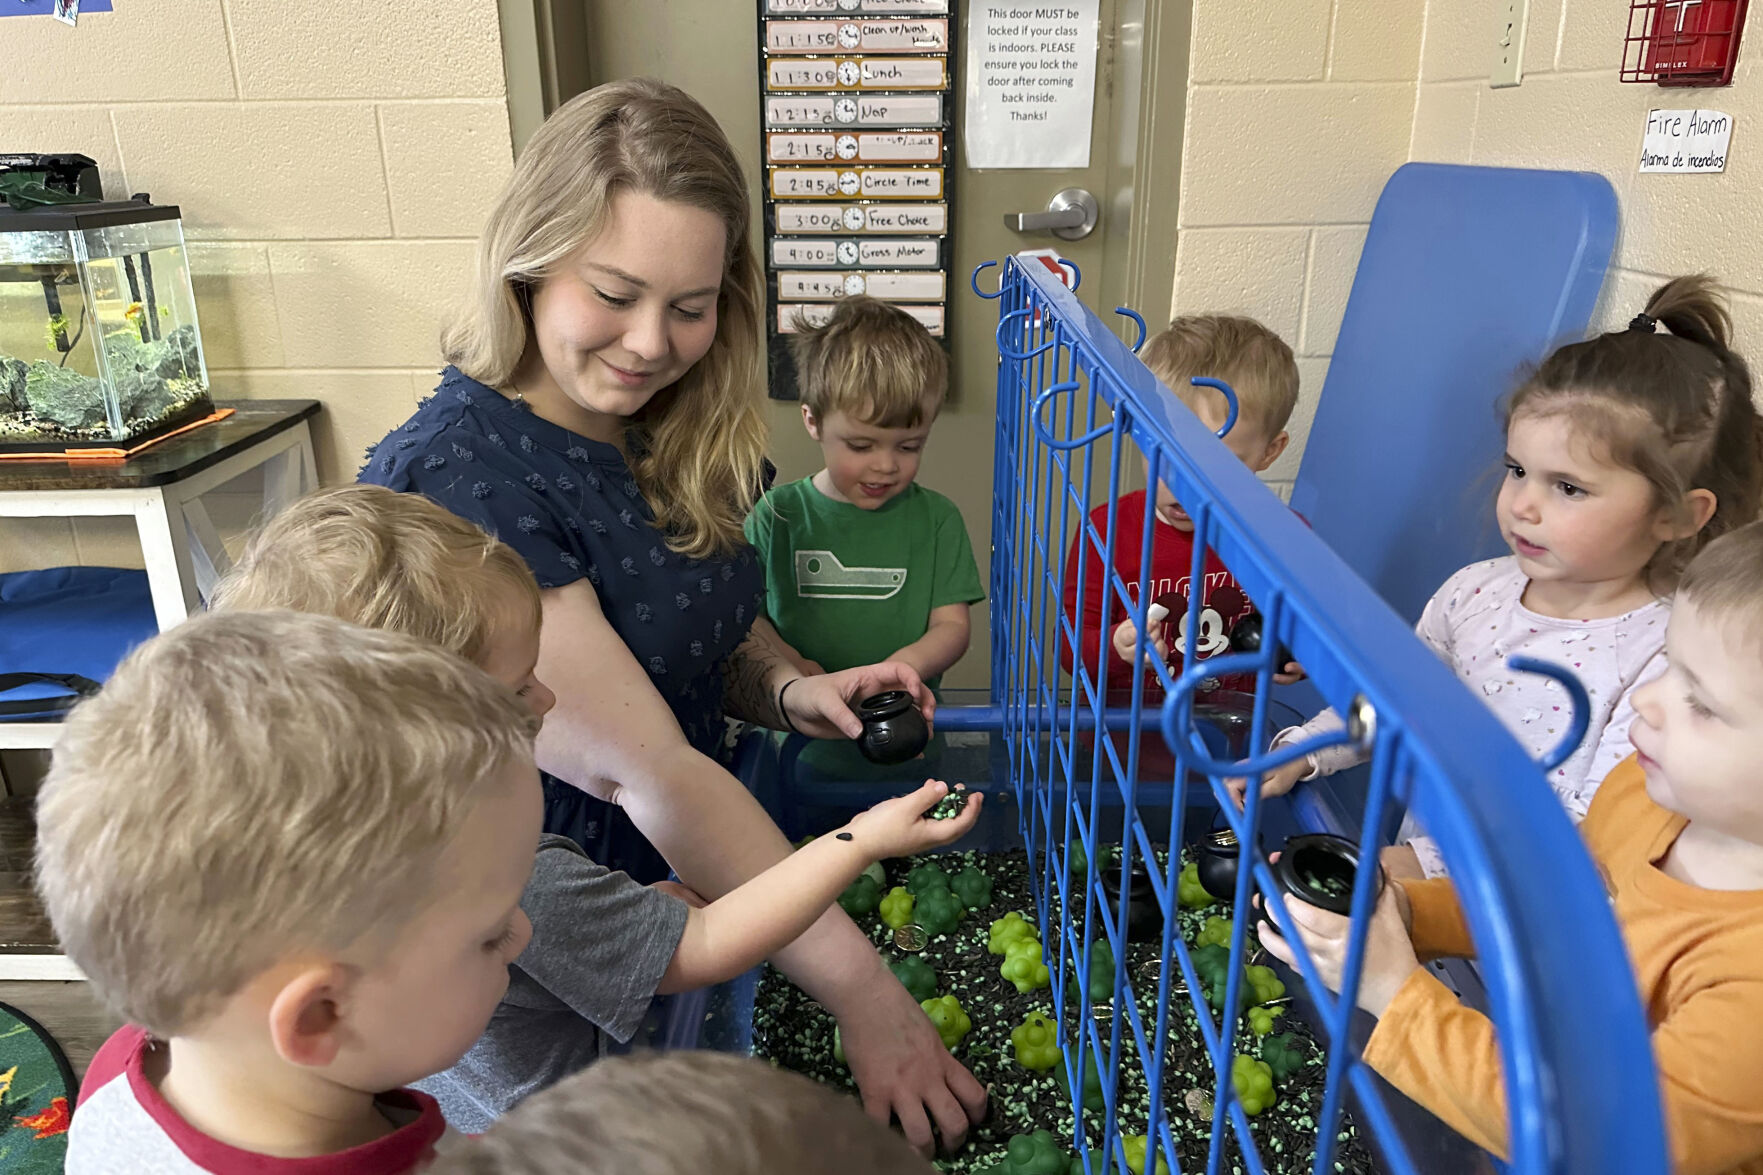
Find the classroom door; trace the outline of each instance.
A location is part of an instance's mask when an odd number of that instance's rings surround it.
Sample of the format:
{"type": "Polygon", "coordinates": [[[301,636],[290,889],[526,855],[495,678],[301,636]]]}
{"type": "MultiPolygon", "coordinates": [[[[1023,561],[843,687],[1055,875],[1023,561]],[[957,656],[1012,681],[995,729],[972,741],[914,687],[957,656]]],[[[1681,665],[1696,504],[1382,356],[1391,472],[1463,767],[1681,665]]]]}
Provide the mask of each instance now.
{"type": "MultiPolygon", "coordinates": [[[[1186,0],[1101,0],[1089,167],[1064,170],[977,170],[967,167],[961,136],[970,4],[956,0],[961,26],[955,54],[955,119],[950,181],[954,240],[947,305],[952,395],[932,435],[919,481],[953,499],[961,509],[984,576],[989,561],[996,367],[996,304],[972,296],[967,277],[978,264],[1027,249],[1053,248],[1082,268],[1079,299],[1106,317],[1120,304],[1139,310],[1153,330],[1168,318],[1172,295],[1191,4],[1186,0]],[[1005,214],[1042,212],[1057,192],[1087,190],[1098,204],[1095,228],[1079,240],[1064,240],[1047,231],[1016,232],[1005,226],[1005,214]]],[[[552,106],[584,86],[635,75],[658,76],[691,92],[717,115],[743,163],[757,204],[765,172],[761,155],[760,2],[744,0],[578,0],[501,0],[512,108],[552,106]],[[537,34],[523,32],[537,3],[537,34]]],[[[771,401],[772,455],[783,479],[802,477],[821,467],[821,453],[804,431],[795,403],[771,401]]],[[[944,680],[950,688],[984,688],[989,681],[988,617],[984,606],[975,609],[970,653],[944,680]]],[[[981,288],[996,289],[996,273],[987,273],[981,288]]],[[[526,135],[516,126],[516,148],[526,135]]]]}

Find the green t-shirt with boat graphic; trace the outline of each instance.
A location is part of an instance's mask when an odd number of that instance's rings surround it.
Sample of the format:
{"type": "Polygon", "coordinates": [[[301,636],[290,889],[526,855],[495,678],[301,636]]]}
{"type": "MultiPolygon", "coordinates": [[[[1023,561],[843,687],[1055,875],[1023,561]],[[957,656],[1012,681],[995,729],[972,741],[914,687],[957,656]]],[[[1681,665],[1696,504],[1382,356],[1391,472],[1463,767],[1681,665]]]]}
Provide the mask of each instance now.
{"type": "Polygon", "coordinates": [[[983,600],[984,591],[960,510],[948,497],[914,483],[876,510],[830,500],[806,478],[772,489],[753,510],[745,525],[746,538],[757,548],[766,577],[766,613],[787,643],[830,672],[879,662],[925,635],[934,608],[983,600]]]}

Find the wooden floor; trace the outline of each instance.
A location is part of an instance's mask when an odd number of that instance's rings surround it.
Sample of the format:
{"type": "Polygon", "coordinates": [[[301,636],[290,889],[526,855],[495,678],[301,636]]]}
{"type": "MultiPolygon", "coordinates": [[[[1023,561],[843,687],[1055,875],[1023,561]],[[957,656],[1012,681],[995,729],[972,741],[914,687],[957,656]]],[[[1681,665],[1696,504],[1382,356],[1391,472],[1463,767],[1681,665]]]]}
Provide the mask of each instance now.
{"type": "MultiPolygon", "coordinates": [[[[34,842],[33,797],[0,797],[0,954],[40,954],[58,951],[52,929],[31,885],[30,872],[34,842]]],[[[0,1001],[19,1009],[43,1026],[63,1046],[77,1074],[82,1076],[94,1052],[121,1022],[102,1006],[85,982],[49,981],[0,981],[0,1001]]]]}
{"type": "Polygon", "coordinates": [[[33,813],[34,797],[0,797],[0,953],[49,953],[57,949],[50,923],[35,895],[30,876],[35,836],[33,813]]]}

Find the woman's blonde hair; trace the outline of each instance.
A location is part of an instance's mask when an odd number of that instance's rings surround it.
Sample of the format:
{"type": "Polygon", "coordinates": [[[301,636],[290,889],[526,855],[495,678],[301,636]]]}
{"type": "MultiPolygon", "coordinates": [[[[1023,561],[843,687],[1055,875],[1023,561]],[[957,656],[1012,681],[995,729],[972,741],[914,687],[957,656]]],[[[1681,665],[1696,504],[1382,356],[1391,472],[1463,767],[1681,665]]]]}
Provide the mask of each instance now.
{"type": "Polygon", "coordinates": [[[444,356],[467,375],[490,386],[506,386],[531,342],[531,292],[551,275],[560,262],[606,229],[614,197],[629,191],[705,209],[722,219],[727,236],[715,338],[708,353],[673,385],[657,394],[626,426],[632,469],[671,548],[693,558],[729,551],[742,539],[741,524],[760,487],[767,428],[759,408],[761,276],[748,236],[751,213],[746,180],[723,132],[709,113],[684,91],[653,79],[639,78],[602,85],[571,100],[553,113],[525,148],[480,240],[475,283],[462,311],[441,336],[444,356]]]}

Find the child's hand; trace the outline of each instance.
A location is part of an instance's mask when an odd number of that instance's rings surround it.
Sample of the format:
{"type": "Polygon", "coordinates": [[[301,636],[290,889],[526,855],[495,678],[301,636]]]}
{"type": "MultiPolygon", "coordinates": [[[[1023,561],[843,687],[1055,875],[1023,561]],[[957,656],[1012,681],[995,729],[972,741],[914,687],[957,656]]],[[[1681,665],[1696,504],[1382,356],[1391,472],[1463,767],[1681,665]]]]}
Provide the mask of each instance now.
{"type": "Polygon", "coordinates": [[[930,819],[925,814],[952,790],[942,781],[928,780],[922,787],[913,792],[877,804],[851,821],[848,828],[861,848],[873,859],[907,856],[953,842],[972,828],[978,818],[983,799],[982,794],[970,793],[960,814],[950,819],[930,819]]]}
{"type": "Polygon", "coordinates": [[[650,888],[666,893],[684,902],[691,908],[702,909],[708,905],[707,901],[695,891],[677,881],[663,880],[650,884],[650,888]]]}
{"type": "MultiPolygon", "coordinates": [[[[1386,882],[1368,927],[1357,1004],[1374,1016],[1380,1017],[1411,974],[1420,967],[1409,933],[1405,894],[1398,883],[1386,882]]],[[[1323,983],[1332,991],[1340,991],[1350,924],[1349,919],[1287,896],[1283,900],[1323,983]]],[[[1296,971],[1295,951],[1268,920],[1262,920],[1257,929],[1259,939],[1268,952],[1296,971]]]]}
{"type": "MultiPolygon", "coordinates": [[[[1309,758],[1300,758],[1265,774],[1261,788],[1262,799],[1288,793],[1310,770],[1309,758]]],[[[1224,783],[1239,809],[1243,809],[1249,780],[1243,777],[1225,779],[1224,783]]]]}
{"type": "Polygon", "coordinates": [[[1273,679],[1276,684],[1285,685],[1290,685],[1302,680],[1307,676],[1305,671],[1299,662],[1292,661],[1287,663],[1282,671],[1274,674],[1273,679]]]}
{"type": "Polygon", "coordinates": [[[1380,862],[1387,876],[1417,879],[1424,879],[1426,874],[1415,849],[1409,843],[1387,846],[1380,854],[1380,862]]]}
{"type": "MultiPolygon", "coordinates": [[[[1153,648],[1158,658],[1166,663],[1168,658],[1168,645],[1164,635],[1166,629],[1167,607],[1154,602],[1148,606],[1146,624],[1153,648]]],[[[1129,618],[1116,627],[1112,635],[1113,648],[1119,658],[1129,663],[1136,663],[1138,659],[1137,630],[1133,620],[1129,618]]]]}

